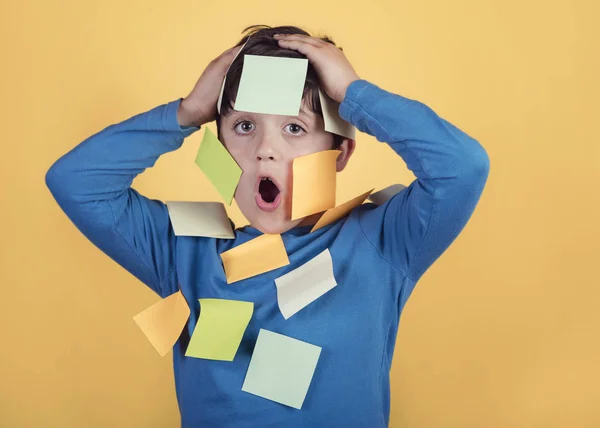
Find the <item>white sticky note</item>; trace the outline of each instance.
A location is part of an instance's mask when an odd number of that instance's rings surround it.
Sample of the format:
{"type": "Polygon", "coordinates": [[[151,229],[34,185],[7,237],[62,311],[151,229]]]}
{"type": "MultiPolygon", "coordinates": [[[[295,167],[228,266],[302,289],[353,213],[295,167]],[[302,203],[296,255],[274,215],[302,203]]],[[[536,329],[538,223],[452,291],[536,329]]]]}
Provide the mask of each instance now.
{"type": "Polygon", "coordinates": [[[233,230],[224,205],[219,202],[170,201],[166,201],[170,218],[176,236],[188,236],[211,237],[226,239],[234,239],[235,237],[233,230]]]}
{"type": "Polygon", "coordinates": [[[277,290],[278,304],[281,312],[286,320],[296,313],[337,285],[333,271],[333,265],[331,255],[328,249],[327,249],[303,265],[292,271],[276,279],[275,280],[277,290]]]}
{"type": "Polygon", "coordinates": [[[325,131],[335,134],[343,136],[347,138],[355,140],[356,136],[356,128],[351,124],[342,119],[339,115],[339,109],[340,103],[339,103],[332,99],[323,91],[319,87],[319,96],[322,108],[325,127],[325,131]]]}
{"type": "Polygon", "coordinates": [[[283,335],[266,330],[260,329],[258,337],[242,388],[243,391],[298,409],[301,409],[314,374],[321,351],[321,347],[311,344],[283,335]]]}
{"type": "Polygon", "coordinates": [[[308,58],[294,58],[248,55],[244,55],[244,63],[237,95],[235,102],[235,110],[258,113],[295,116],[299,114],[308,66],[308,58]]]}
{"type": "Polygon", "coordinates": [[[246,45],[250,39],[250,37],[249,37],[235,56],[228,67],[223,80],[221,88],[219,97],[217,103],[217,107],[219,115],[221,112],[221,108],[222,100],[227,74],[231,66],[231,65],[243,50],[246,45]]]}
{"type": "Polygon", "coordinates": [[[394,184],[383,189],[377,192],[373,193],[369,196],[369,200],[378,205],[382,205],[398,193],[403,190],[407,186],[400,184],[394,184]]]}

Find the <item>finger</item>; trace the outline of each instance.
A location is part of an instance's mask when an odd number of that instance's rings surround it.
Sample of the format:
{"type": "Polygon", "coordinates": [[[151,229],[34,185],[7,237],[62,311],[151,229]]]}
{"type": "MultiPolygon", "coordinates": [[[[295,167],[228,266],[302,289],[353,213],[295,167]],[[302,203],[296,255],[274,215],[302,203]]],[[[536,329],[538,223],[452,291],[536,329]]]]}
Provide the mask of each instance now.
{"type": "Polygon", "coordinates": [[[279,47],[295,50],[303,54],[311,60],[315,52],[319,47],[312,44],[297,40],[279,40],[279,47]]]}
{"type": "Polygon", "coordinates": [[[311,44],[318,47],[323,46],[325,42],[320,39],[300,34],[278,34],[275,38],[279,40],[299,41],[311,44]]]}

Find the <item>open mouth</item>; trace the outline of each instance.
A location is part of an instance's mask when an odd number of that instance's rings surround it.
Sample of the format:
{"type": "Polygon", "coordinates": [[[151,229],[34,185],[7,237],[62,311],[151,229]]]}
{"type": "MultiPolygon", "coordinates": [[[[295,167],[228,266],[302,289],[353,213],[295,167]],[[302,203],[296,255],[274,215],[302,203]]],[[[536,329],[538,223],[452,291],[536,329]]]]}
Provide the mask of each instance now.
{"type": "Polygon", "coordinates": [[[278,186],[273,179],[267,176],[259,177],[258,190],[257,188],[256,200],[257,204],[262,210],[267,211],[272,211],[276,209],[279,205],[281,201],[281,192],[278,186]]]}
{"type": "Polygon", "coordinates": [[[259,184],[259,192],[263,200],[267,203],[273,203],[280,192],[276,184],[268,177],[262,177],[259,184]]]}

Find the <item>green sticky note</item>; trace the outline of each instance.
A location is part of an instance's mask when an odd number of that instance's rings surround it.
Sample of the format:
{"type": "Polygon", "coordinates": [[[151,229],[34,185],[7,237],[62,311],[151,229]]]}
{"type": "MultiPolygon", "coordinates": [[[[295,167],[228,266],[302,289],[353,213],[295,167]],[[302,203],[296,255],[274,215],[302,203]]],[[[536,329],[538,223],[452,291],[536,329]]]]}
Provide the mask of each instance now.
{"type": "Polygon", "coordinates": [[[234,109],[238,111],[295,116],[299,114],[308,66],[308,58],[286,58],[250,55],[244,55],[244,62],[234,109]]]}
{"type": "Polygon", "coordinates": [[[191,357],[227,361],[233,361],[234,358],[253,313],[254,306],[252,302],[208,298],[199,300],[200,304],[200,313],[199,318],[187,348],[185,355],[191,357]]]}
{"type": "Polygon", "coordinates": [[[292,407],[300,410],[307,394],[321,351],[320,347],[286,336],[266,330],[260,329],[256,344],[242,388],[243,391],[292,407]]]}
{"type": "Polygon", "coordinates": [[[204,136],[196,157],[195,162],[215,187],[228,205],[231,205],[235,191],[241,177],[242,171],[236,162],[223,145],[209,128],[205,128],[204,136]]]}

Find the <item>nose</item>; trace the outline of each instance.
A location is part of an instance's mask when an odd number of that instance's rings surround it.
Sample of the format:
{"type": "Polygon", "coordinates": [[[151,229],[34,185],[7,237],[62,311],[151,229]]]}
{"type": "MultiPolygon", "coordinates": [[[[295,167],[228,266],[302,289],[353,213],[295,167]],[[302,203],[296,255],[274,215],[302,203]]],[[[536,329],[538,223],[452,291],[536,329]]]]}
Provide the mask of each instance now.
{"type": "Polygon", "coordinates": [[[274,161],[280,158],[279,153],[276,147],[276,143],[273,139],[273,137],[263,136],[262,140],[258,146],[256,152],[256,161],[274,161]]]}

